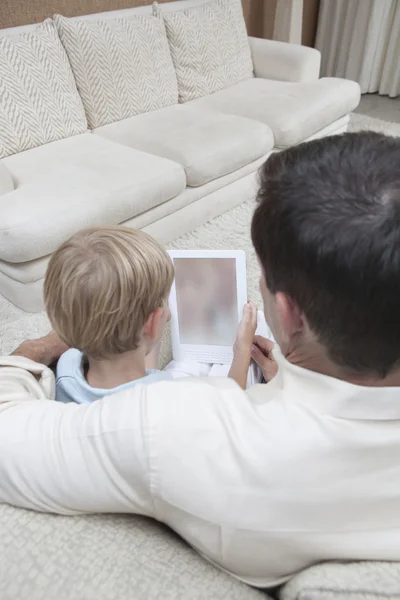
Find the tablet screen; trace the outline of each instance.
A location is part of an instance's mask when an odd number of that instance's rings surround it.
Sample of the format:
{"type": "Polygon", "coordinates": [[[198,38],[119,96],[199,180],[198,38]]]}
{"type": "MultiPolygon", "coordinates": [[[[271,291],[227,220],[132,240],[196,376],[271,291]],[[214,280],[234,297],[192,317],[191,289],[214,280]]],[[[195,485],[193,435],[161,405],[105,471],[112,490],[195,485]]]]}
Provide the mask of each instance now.
{"type": "Polygon", "coordinates": [[[231,346],[235,340],[238,322],[236,267],[236,262],[234,258],[174,258],[175,281],[180,340],[182,344],[231,346]]]}

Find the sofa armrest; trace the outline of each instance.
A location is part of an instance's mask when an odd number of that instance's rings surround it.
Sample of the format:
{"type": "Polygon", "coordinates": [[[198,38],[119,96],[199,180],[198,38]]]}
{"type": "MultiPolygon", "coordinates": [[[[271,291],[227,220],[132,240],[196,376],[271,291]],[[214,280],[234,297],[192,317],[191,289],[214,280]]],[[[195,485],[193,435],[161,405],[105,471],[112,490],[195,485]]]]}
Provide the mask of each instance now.
{"type": "Polygon", "coordinates": [[[0,159],[0,196],[1,196],[14,190],[14,185],[12,177],[10,172],[0,159]]]}
{"type": "Polygon", "coordinates": [[[331,562],[321,563],[298,573],[287,583],[281,589],[279,595],[280,600],[301,600],[305,598],[312,600],[328,599],[333,600],[354,600],[365,598],[372,600],[397,600],[400,596],[400,562],[367,561],[367,562],[335,563],[331,562]]]}
{"type": "Polygon", "coordinates": [[[249,37],[249,41],[253,60],[255,75],[260,78],[294,82],[303,82],[314,81],[319,78],[321,55],[318,50],[304,46],[277,41],[249,37]]]}

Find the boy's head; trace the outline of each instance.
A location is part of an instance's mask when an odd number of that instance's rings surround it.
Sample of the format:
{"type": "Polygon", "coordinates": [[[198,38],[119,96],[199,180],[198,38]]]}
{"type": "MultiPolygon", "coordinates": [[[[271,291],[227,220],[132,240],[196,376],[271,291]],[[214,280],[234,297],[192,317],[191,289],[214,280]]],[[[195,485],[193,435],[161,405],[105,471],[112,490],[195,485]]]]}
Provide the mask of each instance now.
{"type": "Polygon", "coordinates": [[[167,253],[155,240],[143,232],[128,228],[115,226],[89,229],[77,233],[59,247],[52,256],[47,269],[44,286],[45,305],[53,328],[64,342],[95,358],[104,358],[134,350],[145,341],[148,352],[160,338],[168,317],[167,299],[174,277],[173,265],[167,253]]]}

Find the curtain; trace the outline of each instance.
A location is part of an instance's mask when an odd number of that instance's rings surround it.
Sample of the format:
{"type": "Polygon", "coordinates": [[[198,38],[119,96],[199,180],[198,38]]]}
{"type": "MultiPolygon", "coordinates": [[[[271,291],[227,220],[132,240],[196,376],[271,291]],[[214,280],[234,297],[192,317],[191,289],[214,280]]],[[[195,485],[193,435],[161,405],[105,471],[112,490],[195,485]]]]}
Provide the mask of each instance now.
{"type": "Polygon", "coordinates": [[[394,97],[400,95],[400,0],[321,0],[316,40],[316,46],[322,53],[321,76],[335,76],[355,80],[360,84],[362,93],[370,93],[379,92],[379,94],[394,97]]]}
{"type": "Polygon", "coordinates": [[[303,6],[303,0],[277,0],[276,7],[273,31],[273,39],[275,40],[298,44],[301,44],[302,30],[303,6]]]}

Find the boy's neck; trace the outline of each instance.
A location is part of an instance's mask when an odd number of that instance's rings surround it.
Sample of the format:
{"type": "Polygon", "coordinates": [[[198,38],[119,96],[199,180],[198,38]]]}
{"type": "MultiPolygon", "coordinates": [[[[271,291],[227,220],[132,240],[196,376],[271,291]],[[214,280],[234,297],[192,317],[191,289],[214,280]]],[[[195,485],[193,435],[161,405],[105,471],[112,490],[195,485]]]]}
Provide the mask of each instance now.
{"type": "Polygon", "coordinates": [[[95,388],[111,389],[141,378],[146,375],[145,358],[145,351],[141,347],[136,350],[117,355],[104,359],[95,359],[88,356],[89,367],[86,375],[86,379],[89,385],[95,388]]]}

